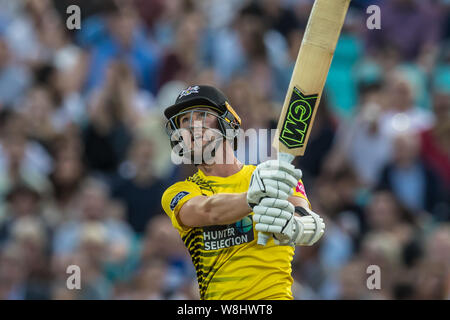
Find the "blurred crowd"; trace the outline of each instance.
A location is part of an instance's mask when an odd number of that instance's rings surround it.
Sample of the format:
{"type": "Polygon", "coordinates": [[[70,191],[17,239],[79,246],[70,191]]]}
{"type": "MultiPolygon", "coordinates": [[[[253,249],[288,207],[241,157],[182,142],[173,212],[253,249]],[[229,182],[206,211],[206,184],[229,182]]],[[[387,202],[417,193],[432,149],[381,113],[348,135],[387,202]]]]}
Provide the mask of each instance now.
{"type": "MultiPolygon", "coordinates": [[[[195,167],[172,165],[168,138],[164,132],[163,108],[173,103],[178,92],[190,84],[211,84],[223,90],[243,121],[243,128],[275,128],[313,1],[309,0],[0,0],[0,299],[199,299],[195,271],[182,241],[161,208],[161,195],[168,186],[193,174],[195,167]],[[66,7],[76,3],[81,9],[81,29],[68,30],[66,7]],[[70,264],[81,268],[81,290],[69,290],[66,285],[70,264]]],[[[334,58],[305,156],[296,160],[304,175],[303,180],[313,209],[326,219],[326,235],[314,247],[298,247],[293,261],[294,299],[450,299],[450,2],[446,0],[353,0],[334,58]],[[381,8],[381,30],[368,30],[366,8],[374,3],[381,8]],[[369,264],[381,267],[381,289],[368,290],[366,281],[369,264]]]]}

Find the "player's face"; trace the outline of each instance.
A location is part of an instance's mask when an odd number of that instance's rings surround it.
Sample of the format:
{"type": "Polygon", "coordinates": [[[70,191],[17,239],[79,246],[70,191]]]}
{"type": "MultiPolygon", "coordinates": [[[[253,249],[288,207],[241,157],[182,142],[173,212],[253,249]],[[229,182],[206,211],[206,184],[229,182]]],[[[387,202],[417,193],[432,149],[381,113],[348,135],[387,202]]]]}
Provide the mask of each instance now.
{"type": "Polygon", "coordinates": [[[186,129],[181,131],[183,139],[190,149],[203,149],[208,144],[215,140],[221,134],[217,131],[218,127],[217,113],[207,108],[197,108],[180,116],[179,121],[179,125],[180,129],[186,129]]]}

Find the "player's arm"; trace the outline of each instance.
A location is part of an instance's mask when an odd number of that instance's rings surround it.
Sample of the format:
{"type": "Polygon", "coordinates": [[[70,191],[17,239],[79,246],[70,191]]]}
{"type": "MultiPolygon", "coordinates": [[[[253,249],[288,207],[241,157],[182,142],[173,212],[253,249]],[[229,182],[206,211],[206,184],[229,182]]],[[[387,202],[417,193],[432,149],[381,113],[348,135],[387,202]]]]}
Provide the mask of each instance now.
{"type": "Polygon", "coordinates": [[[288,199],[288,201],[294,205],[294,207],[299,207],[310,208],[309,204],[306,200],[305,198],[297,196],[290,196],[288,199]]]}
{"type": "MultiPolygon", "coordinates": [[[[301,176],[301,171],[297,169],[291,164],[283,164],[272,160],[261,163],[253,172],[248,191],[243,193],[236,193],[218,194],[211,196],[197,196],[190,199],[181,207],[178,216],[178,220],[186,227],[199,227],[213,225],[221,225],[233,223],[243,218],[252,212],[252,208],[259,203],[260,199],[267,198],[287,199],[289,195],[293,193],[292,187],[296,185],[298,180],[301,176]]],[[[277,204],[282,206],[280,210],[286,210],[288,203],[286,199],[284,202],[277,202],[277,204]]],[[[292,212],[295,208],[290,204],[292,212]]]]}
{"type": "Polygon", "coordinates": [[[187,201],[180,209],[178,219],[185,227],[200,227],[214,225],[223,225],[235,222],[245,217],[252,211],[247,202],[247,192],[242,193],[226,193],[209,196],[197,196],[187,201]]]}
{"type": "MultiPolygon", "coordinates": [[[[182,206],[179,212],[179,220],[185,227],[200,227],[214,225],[221,225],[233,223],[245,217],[252,211],[247,202],[247,192],[242,193],[228,193],[218,194],[211,196],[198,196],[191,199],[182,206]]],[[[302,206],[307,208],[309,205],[307,201],[300,197],[292,196],[288,199],[294,206],[302,206]]]]}

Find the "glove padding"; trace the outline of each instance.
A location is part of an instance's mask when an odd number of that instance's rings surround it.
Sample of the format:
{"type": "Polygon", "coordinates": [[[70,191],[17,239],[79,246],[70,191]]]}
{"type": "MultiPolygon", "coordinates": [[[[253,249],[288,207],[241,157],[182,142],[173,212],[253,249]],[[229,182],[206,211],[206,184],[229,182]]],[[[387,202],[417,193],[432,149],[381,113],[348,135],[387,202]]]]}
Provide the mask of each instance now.
{"type": "Polygon", "coordinates": [[[324,233],[325,225],[322,218],[312,211],[306,208],[302,208],[302,212],[303,216],[299,217],[294,215],[293,205],[285,200],[266,198],[261,200],[260,205],[254,207],[254,214],[253,218],[256,223],[255,228],[258,231],[274,233],[275,243],[279,245],[288,245],[293,246],[297,245],[310,246],[317,242],[321,238],[324,233]]]}
{"type": "Polygon", "coordinates": [[[323,235],[325,230],[325,224],[320,216],[308,209],[310,216],[295,217],[294,219],[300,231],[297,236],[295,241],[295,245],[310,246],[317,242],[323,235]]]}
{"type": "Polygon", "coordinates": [[[286,225],[287,221],[291,220],[294,213],[295,207],[289,201],[273,198],[265,198],[261,200],[260,204],[253,208],[254,213],[253,218],[254,222],[256,223],[255,228],[257,231],[273,233],[281,233],[283,229],[286,225]]]}
{"type": "Polygon", "coordinates": [[[256,167],[252,175],[247,195],[247,202],[251,208],[259,204],[262,198],[273,198],[285,200],[291,195],[293,194],[293,189],[301,178],[302,177],[302,173],[300,169],[296,169],[293,165],[284,161],[274,160],[270,160],[262,163],[256,167]]]}

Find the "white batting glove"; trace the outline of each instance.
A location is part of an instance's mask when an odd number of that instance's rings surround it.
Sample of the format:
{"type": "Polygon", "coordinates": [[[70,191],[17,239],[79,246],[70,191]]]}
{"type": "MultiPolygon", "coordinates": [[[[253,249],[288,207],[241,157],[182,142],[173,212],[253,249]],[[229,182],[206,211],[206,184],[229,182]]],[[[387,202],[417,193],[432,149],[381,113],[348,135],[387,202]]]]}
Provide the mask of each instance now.
{"type": "Polygon", "coordinates": [[[295,219],[294,219],[299,230],[298,234],[294,241],[296,245],[309,246],[314,244],[323,236],[325,229],[325,224],[322,218],[311,210],[310,209],[301,207],[301,217],[295,216],[295,219]]]}
{"type": "Polygon", "coordinates": [[[287,200],[283,200],[274,198],[263,198],[259,204],[253,208],[254,214],[253,219],[255,223],[255,229],[258,231],[272,233],[281,233],[283,229],[292,218],[293,217],[295,208],[294,205],[287,200]]]}
{"type": "Polygon", "coordinates": [[[295,216],[292,203],[288,205],[282,200],[267,198],[261,200],[260,205],[253,207],[254,214],[253,218],[256,223],[255,228],[258,231],[274,233],[275,243],[281,245],[289,245],[293,246],[297,245],[310,246],[317,242],[321,238],[324,233],[325,225],[322,218],[311,210],[304,208],[297,207],[302,215],[301,217],[295,216]]]}
{"type": "Polygon", "coordinates": [[[277,199],[286,200],[289,196],[293,194],[293,189],[297,184],[299,179],[301,179],[302,173],[300,169],[296,169],[292,164],[282,161],[274,160],[270,160],[262,163],[257,166],[252,175],[247,195],[247,201],[250,207],[252,208],[260,203],[261,199],[268,197],[277,199]]]}

